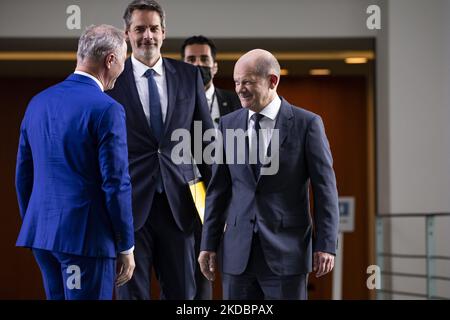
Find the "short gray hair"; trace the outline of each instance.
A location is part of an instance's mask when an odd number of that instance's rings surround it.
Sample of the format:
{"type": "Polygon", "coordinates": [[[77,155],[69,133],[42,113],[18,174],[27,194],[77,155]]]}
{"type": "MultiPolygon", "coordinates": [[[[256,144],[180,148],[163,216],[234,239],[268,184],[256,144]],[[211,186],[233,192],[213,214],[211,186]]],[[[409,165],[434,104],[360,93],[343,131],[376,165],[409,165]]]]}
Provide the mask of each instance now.
{"type": "Polygon", "coordinates": [[[131,20],[132,14],[134,10],[143,10],[154,11],[158,13],[160,17],[162,29],[165,29],[165,21],[166,17],[165,13],[163,9],[159,3],[153,0],[133,0],[127,7],[123,16],[125,23],[126,30],[128,30],[131,24],[131,20]]]}
{"type": "Polygon", "coordinates": [[[78,46],[77,57],[80,61],[84,61],[86,59],[91,59],[95,61],[99,61],[105,58],[108,54],[113,53],[119,54],[123,47],[126,38],[124,32],[112,26],[103,24],[101,25],[92,25],[86,28],[86,29],[79,39],[78,46]]]}

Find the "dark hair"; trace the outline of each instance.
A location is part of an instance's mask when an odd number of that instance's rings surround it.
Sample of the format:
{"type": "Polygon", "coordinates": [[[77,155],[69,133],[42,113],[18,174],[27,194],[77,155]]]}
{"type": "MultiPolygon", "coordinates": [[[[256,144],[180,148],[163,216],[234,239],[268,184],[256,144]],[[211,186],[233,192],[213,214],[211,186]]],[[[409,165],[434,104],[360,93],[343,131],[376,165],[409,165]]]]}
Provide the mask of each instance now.
{"type": "Polygon", "coordinates": [[[125,22],[126,30],[128,30],[131,24],[131,20],[132,14],[134,10],[144,10],[155,11],[159,14],[161,21],[161,26],[164,30],[165,28],[165,13],[161,6],[156,1],[152,0],[133,0],[127,7],[123,16],[123,18],[125,22]]]}
{"type": "Polygon", "coordinates": [[[199,44],[205,44],[209,46],[211,51],[211,55],[212,55],[214,61],[216,61],[216,55],[217,51],[216,47],[213,42],[209,39],[202,35],[197,35],[199,36],[193,36],[186,39],[183,43],[181,49],[181,55],[184,60],[185,56],[185,50],[186,46],[190,45],[199,44]]]}

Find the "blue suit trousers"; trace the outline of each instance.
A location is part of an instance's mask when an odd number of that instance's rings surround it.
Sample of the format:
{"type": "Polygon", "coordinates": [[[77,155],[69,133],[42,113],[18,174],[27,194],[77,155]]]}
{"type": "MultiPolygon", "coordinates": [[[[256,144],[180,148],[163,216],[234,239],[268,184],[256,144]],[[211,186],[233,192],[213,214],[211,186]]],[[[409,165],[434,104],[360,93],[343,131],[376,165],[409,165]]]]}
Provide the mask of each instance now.
{"type": "Polygon", "coordinates": [[[111,300],[113,295],[114,280],[115,274],[115,259],[109,258],[85,257],[74,255],[33,248],[33,253],[38,264],[41,270],[46,295],[48,300],[111,300]]]}

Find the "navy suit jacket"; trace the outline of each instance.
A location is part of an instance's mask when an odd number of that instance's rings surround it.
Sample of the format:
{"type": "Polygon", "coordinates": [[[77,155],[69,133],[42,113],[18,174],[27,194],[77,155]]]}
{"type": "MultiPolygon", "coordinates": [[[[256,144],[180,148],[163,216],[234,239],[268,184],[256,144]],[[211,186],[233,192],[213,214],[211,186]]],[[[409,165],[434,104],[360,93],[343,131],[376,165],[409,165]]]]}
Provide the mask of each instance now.
{"type": "Polygon", "coordinates": [[[134,238],[131,205],[131,186],[128,170],[125,114],[122,106],[102,92],[94,80],[82,75],[72,74],[64,81],[41,92],[30,101],[21,126],[16,173],[16,186],[20,211],[23,221],[16,245],[91,257],[116,257],[118,252],[130,249],[134,244],[134,238]]]}
{"type": "MultiPolygon", "coordinates": [[[[202,237],[201,250],[217,251],[221,242],[222,246],[222,271],[229,274],[241,274],[245,270],[250,254],[255,218],[258,224],[258,231],[265,258],[272,271],[278,275],[291,275],[311,272],[312,263],[312,251],[322,251],[334,254],[337,247],[338,215],[338,202],[335,177],[332,165],[332,158],[322,122],[319,116],[291,105],[283,99],[274,129],[279,129],[279,171],[273,175],[262,175],[256,180],[248,161],[244,164],[236,164],[237,149],[234,153],[234,164],[221,164],[213,166],[213,174],[207,191],[205,220],[202,237]],[[309,182],[311,182],[314,198],[314,221],[310,219],[309,200],[309,182]],[[315,234],[313,246],[313,223],[315,234]]],[[[247,130],[248,116],[248,109],[243,108],[221,118],[220,128],[224,137],[224,153],[229,142],[225,134],[225,129],[240,129],[247,130]]]]}
{"type": "MultiPolygon", "coordinates": [[[[194,155],[194,121],[201,121],[202,129],[198,135],[202,135],[204,131],[214,127],[210,116],[199,69],[189,64],[171,59],[163,58],[167,85],[168,101],[168,107],[162,136],[159,145],[145,116],[139,97],[134,77],[131,59],[125,61],[125,70],[117,80],[114,89],[107,93],[124,106],[126,114],[130,172],[132,184],[132,200],[135,230],[139,230],[144,224],[147,219],[151,209],[155,192],[155,177],[160,169],[164,187],[173,216],[179,228],[186,233],[192,231],[194,221],[197,214],[189,189],[188,183],[196,177],[195,170],[192,164],[175,164],[171,159],[172,148],[180,142],[171,140],[171,135],[175,129],[185,129],[189,132],[192,139],[191,149],[194,155]]],[[[211,168],[199,161],[198,169],[207,184],[211,174],[211,168]]],[[[201,151],[206,145],[197,138],[198,147],[201,151]]]]}

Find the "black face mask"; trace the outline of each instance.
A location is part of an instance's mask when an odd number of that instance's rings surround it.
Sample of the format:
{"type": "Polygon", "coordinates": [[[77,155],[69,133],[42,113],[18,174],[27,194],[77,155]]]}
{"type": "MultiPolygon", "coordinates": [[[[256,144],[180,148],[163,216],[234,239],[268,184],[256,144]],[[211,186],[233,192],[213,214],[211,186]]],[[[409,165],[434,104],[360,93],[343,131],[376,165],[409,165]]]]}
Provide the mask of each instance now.
{"type": "Polygon", "coordinates": [[[206,86],[212,79],[212,75],[211,68],[206,66],[198,66],[199,70],[200,69],[204,86],[206,86]]]}

